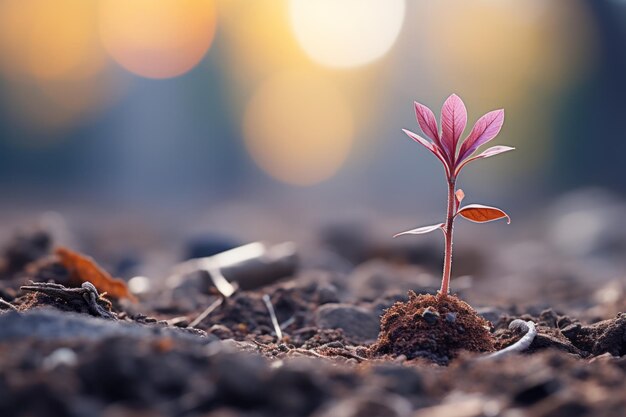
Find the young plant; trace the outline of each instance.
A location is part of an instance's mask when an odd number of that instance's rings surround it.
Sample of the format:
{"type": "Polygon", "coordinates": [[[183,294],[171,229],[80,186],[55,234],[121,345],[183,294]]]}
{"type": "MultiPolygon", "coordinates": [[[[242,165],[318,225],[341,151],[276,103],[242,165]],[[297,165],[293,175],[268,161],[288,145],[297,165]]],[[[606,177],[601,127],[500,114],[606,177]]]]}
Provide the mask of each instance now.
{"type": "Polygon", "coordinates": [[[456,181],[462,169],[471,162],[503,153],[515,149],[508,146],[493,146],[474,156],[478,148],[490,141],[499,133],[504,121],[504,110],[500,109],[487,113],[478,120],[468,136],[462,142],[460,138],[467,125],[467,113],[464,103],[457,95],[453,94],[444,103],[441,112],[441,130],[439,130],[434,114],[429,108],[415,101],[415,109],[417,121],[422,131],[432,142],[410,131],[402,129],[408,136],[428,149],[440,160],[444,167],[448,186],[448,192],[447,215],[444,223],[421,227],[397,234],[393,237],[409,234],[425,234],[439,229],[443,231],[445,242],[444,265],[440,295],[445,296],[449,293],[449,287],[451,272],[453,235],[453,225],[456,217],[460,216],[477,223],[483,223],[505,218],[509,224],[511,219],[505,212],[495,207],[476,204],[472,204],[460,207],[465,195],[462,189],[456,189],[456,181]]]}

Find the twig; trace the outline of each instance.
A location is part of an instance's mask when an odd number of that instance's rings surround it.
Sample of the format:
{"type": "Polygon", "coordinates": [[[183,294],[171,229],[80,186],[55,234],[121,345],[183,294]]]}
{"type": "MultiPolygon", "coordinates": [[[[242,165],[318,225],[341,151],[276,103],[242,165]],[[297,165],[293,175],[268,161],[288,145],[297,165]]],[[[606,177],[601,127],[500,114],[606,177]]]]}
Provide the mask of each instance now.
{"type": "Polygon", "coordinates": [[[274,330],[279,341],[283,339],[282,331],[277,319],[274,308],[271,302],[269,295],[264,294],[262,298],[270,315],[270,316],[274,330]]]}
{"type": "Polygon", "coordinates": [[[224,297],[220,297],[211,304],[195,319],[186,327],[189,328],[193,328],[199,324],[215,310],[220,306],[221,306],[225,299],[224,297]]]}
{"type": "Polygon", "coordinates": [[[290,353],[293,352],[299,353],[306,356],[311,356],[319,358],[323,358],[328,359],[328,357],[320,354],[312,350],[308,350],[300,348],[296,348],[291,350],[290,353]]]}
{"type": "Polygon", "coordinates": [[[0,305],[4,306],[15,311],[18,311],[17,307],[14,306],[14,305],[0,297],[0,305]]]}
{"type": "Polygon", "coordinates": [[[42,293],[65,301],[69,303],[82,303],[86,304],[89,313],[96,316],[108,319],[117,320],[116,316],[111,312],[108,311],[99,304],[100,296],[95,286],[89,281],[83,282],[80,288],[67,288],[62,285],[54,283],[36,282],[30,281],[30,285],[22,286],[19,289],[25,291],[42,293]]]}
{"type": "Polygon", "coordinates": [[[167,320],[167,324],[171,326],[174,326],[187,320],[188,320],[188,317],[186,316],[179,316],[167,320]]]}
{"type": "Polygon", "coordinates": [[[516,343],[501,350],[484,356],[479,359],[489,359],[500,358],[508,355],[512,353],[519,353],[529,348],[537,334],[537,331],[534,322],[530,321],[524,321],[520,319],[515,319],[509,325],[509,329],[514,330],[519,329],[525,333],[523,337],[519,339],[516,343]]]}
{"type": "Polygon", "coordinates": [[[280,325],[281,330],[283,330],[287,328],[289,326],[295,322],[295,315],[294,315],[287,320],[281,324],[280,325]]]}

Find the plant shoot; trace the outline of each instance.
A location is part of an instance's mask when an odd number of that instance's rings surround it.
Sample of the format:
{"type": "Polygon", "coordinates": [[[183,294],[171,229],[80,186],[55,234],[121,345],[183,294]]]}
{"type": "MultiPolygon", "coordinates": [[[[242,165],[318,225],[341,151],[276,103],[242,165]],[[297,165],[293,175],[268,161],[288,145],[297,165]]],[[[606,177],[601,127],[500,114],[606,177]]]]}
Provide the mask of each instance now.
{"type": "Polygon", "coordinates": [[[465,195],[462,189],[456,189],[456,183],[461,170],[471,162],[516,149],[508,146],[493,146],[475,155],[478,148],[495,138],[501,129],[504,121],[504,109],[492,111],[479,118],[469,134],[464,140],[460,140],[467,123],[467,112],[464,103],[457,95],[453,94],[444,102],[441,112],[441,129],[439,129],[434,113],[427,107],[419,103],[414,102],[417,121],[422,131],[430,140],[424,138],[410,131],[402,129],[408,136],[425,147],[435,155],[444,166],[448,189],[447,215],[444,223],[421,227],[397,234],[393,237],[409,234],[425,234],[439,229],[443,231],[445,243],[443,274],[440,295],[445,296],[449,293],[449,287],[451,272],[454,221],[458,215],[473,222],[483,223],[505,218],[510,224],[510,217],[499,208],[477,204],[472,204],[460,207],[465,195]]]}

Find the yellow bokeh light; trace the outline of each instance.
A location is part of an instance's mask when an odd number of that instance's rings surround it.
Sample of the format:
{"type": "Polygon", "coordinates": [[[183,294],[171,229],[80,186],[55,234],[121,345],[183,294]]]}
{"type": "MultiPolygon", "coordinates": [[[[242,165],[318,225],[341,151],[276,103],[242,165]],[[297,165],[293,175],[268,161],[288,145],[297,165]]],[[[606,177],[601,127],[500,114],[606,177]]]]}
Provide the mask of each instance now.
{"type": "Polygon", "coordinates": [[[405,13],[405,0],[290,0],[290,21],[297,40],[306,53],[316,62],[327,67],[346,68],[360,66],[371,62],[383,56],[393,45],[402,27],[405,13]]]}
{"type": "Polygon", "coordinates": [[[100,32],[103,44],[112,57],[124,68],[138,75],[150,78],[170,78],[184,74],[198,64],[209,48],[213,40],[216,26],[216,9],[212,0],[100,0],[100,32]]]}
{"type": "Polygon", "coordinates": [[[345,161],[352,145],[354,130],[352,113],[348,104],[337,90],[320,78],[303,74],[283,74],[266,81],[256,92],[248,104],[245,112],[243,126],[246,146],[255,162],[266,172],[278,180],[295,185],[313,185],[329,178],[335,174],[345,161]]]}
{"type": "Polygon", "coordinates": [[[455,0],[439,0],[435,2],[416,2],[413,10],[419,23],[411,27],[411,36],[424,42],[419,49],[419,56],[426,65],[433,65],[435,80],[449,91],[455,91],[484,105],[483,111],[503,106],[507,112],[505,136],[523,138],[524,143],[509,143],[528,149],[534,146],[541,146],[542,151],[512,168],[528,172],[551,158],[550,139],[554,134],[550,101],[586,73],[594,62],[594,49],[595,35],[586,8],[579,2],[548,2],[541,0],[509,0],[462,2],[455,0]]]}
{"type": "Polygon", "coordinates": [[[121,88],[113,88],[107,69],[107,54],[101,44],[98,29],[98,3],[79,0],[2,0],[0,6],[0,73],[10,81],[6,85],[4,93],[10,105],[6,106],[12,124],[23,130],[40,133],[36,139],[30,137],[31,142],[21,141],[18,146],[43,146],[50,143],[52,138],[62,136],[48,134],[63,132],[87,120],[120,96],[121,88]]]}
{"type": "Polygon", "coordinates": [[[52,80],[82,78],[91,76],[102,68],[106,58],[99,44],[96,26],[96,8],[92,3],[81,0],[3,0],[0,4],[0,66],[5,74],[14,78],[33,78],[43,80],[52,80]]]}
{"type": "Polygon", "coordinates": [[[589,40],[593,38],[586,17],[579,3],[546,2],[542,0],[510,0],[463,2],[452,0],[440,0],[435,3],[419,3],[415,14],[422,18],[415,35],[428,40],[426,44],[430,51],[425,51],[424,56],[438,64],[437,76],[443,84],[454,86],[462,83],[481,96],[496,101],[504,97],[516,97],[528,93],[528,86],[539,83],[548,88],[559,88],[573,76],[581,72],[593,61],[588,54],[591,50],[589,40]],[[571,31],[572,24],[577,28],[571,31]]]}

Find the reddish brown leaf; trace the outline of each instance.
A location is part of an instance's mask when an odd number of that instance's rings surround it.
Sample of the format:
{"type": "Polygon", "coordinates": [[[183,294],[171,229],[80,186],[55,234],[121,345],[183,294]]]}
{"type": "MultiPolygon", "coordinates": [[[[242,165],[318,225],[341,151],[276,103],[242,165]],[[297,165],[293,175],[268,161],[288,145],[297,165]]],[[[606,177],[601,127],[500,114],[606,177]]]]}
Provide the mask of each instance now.
{"type": "Polygon", "coordinates": [[[70,273],[72,284],[78,286],[87,281],[91,282],[100,292],[105,292],[110,296],[116,298],[127,298],[136,303],[138,299],[130,292],[125,282],[119,279],[114,278],[97,264],[92,258],[73,251],[64,247],[59,247],[55,249],[55,253],[59,258],[61,263],[70,273]]]}
{"type": "Polygon", "coordinates": [[[471,221],[479,223],[483,223],[493,221],[500,219],[505,218],[507,219],[507,223],[510,223],[510,218],[505,212],[500,209],[493,207],[482,205],[477,204],[474,204],[463,207],[456,213],[471,221]]]}

